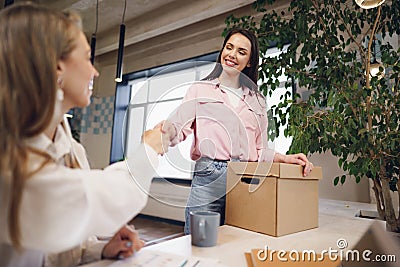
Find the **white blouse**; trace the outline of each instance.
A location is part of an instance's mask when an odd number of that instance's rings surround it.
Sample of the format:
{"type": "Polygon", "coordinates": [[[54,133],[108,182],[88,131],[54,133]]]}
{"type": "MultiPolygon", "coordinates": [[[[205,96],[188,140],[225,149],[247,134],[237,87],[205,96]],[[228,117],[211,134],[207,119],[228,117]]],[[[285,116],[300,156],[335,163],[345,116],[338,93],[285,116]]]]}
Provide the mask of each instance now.
{"type": "MultiPolygon", "coordinates": [[[[121,162],[115,163],[102,170],[90,170],[83,147],[72,138],[68,123],[64,121],[64,128],[61,124],[57,129],[54,143],[43,134],[27,141],[30,146],[44,150],[50,154],[55,161],[48,164],[27,180],[23,194],[20,210],[20,226],[22,237],[22,247],[30,249],[54,253],[70,249],[80,244],[90,236],[99,235],[109,235],[115,232],[124,224],[129,221],[142,210],[146,203],[152,178],[158,165],[157,153],[147,145],[140,145],[133,157],[121,162]],[[74,154],[83,169],[74,169],[64,166],[64,155],[70,152],[74,154]]],[[[10,243],[7,224],[7,203],[3,203],[7,198],[6,190],[1,190],[0,201],[2,205],[0,219],[0,243],[10,243]]],[[[30,160],[30,166],[34,168],[40,165],[40,159],[37,157],[30,160]]]]}

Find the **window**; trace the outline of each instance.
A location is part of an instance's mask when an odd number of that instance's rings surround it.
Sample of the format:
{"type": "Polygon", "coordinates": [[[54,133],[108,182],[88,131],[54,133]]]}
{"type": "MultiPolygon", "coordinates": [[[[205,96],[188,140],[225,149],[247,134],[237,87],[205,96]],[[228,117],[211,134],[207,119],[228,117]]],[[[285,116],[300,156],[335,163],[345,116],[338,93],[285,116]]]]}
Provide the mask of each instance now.
{"type": "MultiPolygon", "coordinates": [[[[171,66],[166,67],[162,70],[148,78],[146,77],[133,79],[128,82],[131,88],[131,97],[127,119],[128,123],[127,127],[125,145],[126,157],[131,156],[140,142],[142,134],[145,130],[152,129],[156,124],[165,119],[180,105],[185,94],[190,85],[195,81],[202,80],[214,67],[215,58],[212,62],[206,61],[186,62],[171,66]]],[[[159,177],[170,178],[191,179],[191,173],[194,165],[190,157],[190,148],[194,137],[190,136],[187,139],[176,146],[169,149],[168,156],[160,157],[159,167],[156,176],[159,177]]]]}
{"type": "MultiPolygon", "coordinates": [[[[279,87],[274,90],[271,96],[268,95],[266,98],[267,104],[267,108],[269,109],[273,106],[279,104],[281,101],[281,97],[290,91],[292,98],[292,88],[285,88],[285,84],[290,78],[282,74],[278,79],[280,82],[279,87]]],[[[286,154],[292,142],[293,137],[284,137],[284,130],[286,126],[281,126],[279,129],[279,137],[275,138],[274,142],[269,142],[269,146],[274,149],[279,153],[286,154]]],[[[287,50],[288,46],[286,45],[281,51],[277,48],[269,48],[265,57],[277,57],[281,53],[287,50]]],[[[258,84],[262,83],[261,79],[258,84]]],[[[284,70],[281,71],[284,73],[284,70]]]]}

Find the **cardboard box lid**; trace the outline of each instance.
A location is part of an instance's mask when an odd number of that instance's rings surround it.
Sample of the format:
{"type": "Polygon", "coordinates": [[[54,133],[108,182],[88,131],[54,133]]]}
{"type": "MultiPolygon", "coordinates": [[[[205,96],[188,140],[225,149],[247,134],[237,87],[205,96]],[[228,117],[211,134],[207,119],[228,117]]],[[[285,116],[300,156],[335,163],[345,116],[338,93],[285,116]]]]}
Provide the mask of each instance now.
{"type": "Polygon", "coordinates": [[[303,167],[299,165],[295,164],[278,163],[266,162],[229,162],[228,168],[227,187],[227,192],[241,181],[246,180],[242,178],[256,178],[254,179],[249,179],[249,192],[254,192],[263,184],[265,179],[267,179],[271,177],[276,178],[290,179],[307,180],[317,180],[322,179],[322,167],[314,167],[312,171],[308,176],[304,177],[303,174],[303,167]],[[229,173],[234,173],[233,177],[229,177],[229,173]]]}
{"type": "Polygon", "coordinates": [[[273,177],[291,179],[307,179],[316,180],[322,179],[322,167],[314,167],[308,176],[304,177],[303,174],[303,167],[299,165],[295,164],[280,163],[264,162],[230,162],[228,167],[237,175],[245,176],[250,177],[256,176],[257,177],[273,177]]]}
{"type": "Polygon", "coordinates": [[[249,267],[305,267],[337,267],[341,266],[340,256],[336,259],[331,259],[328,254],[322,254],[322,255],[318,253],[312,254],[307,254],[308,249],[304,254],[306,258],[302,259],[302,251],[295,251],[296,253],[292,251],[282,251],[284,250],[277,251],[280,253],[280,257],[284,260],[279,260],[278,256],[272,253],[269,257],[264,260],[264,257],[266,257],[265,252],[270,253],[264,249],[251,249],[248,258],[249,258],[248,262],[251,261],[251,264],[248,264],[249,267]],[[264,253],[259,254],[261,250],[264,253]],[[299,256],[298,260],[295,258],[299,256]],[[310,259],[307,257],[310,255],[310,259]],[[291,259],[290,256],[293,258],[295,259],[291,259]]]}

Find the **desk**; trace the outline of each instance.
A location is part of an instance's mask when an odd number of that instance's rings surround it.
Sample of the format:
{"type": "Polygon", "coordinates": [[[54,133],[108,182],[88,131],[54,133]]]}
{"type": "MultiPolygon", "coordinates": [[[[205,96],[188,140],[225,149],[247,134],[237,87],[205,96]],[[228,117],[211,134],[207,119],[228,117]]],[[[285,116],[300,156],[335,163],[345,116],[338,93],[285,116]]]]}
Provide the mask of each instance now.
{"type": "MultiPolygon", "coordinates": [[[[359,218],[354,215],[361,209],[365,209],[374,210],[375,205],[371,204],[329,200],[320,199],[319,227],[314,229],[279,237],[274,237],[226,225],[220,227],[218,241],[216,247],[203,248],[191,246],[191,240],[190,236],[184,236],[147,247],[143,248],[145,250],[155,250],[177,254],[187,257],[191,256],[196,257],[219,259],[223,265],[231,267],[240,266],[247,267],[245,259],[244,253],[256,248],[263,248],[267,245],[269,250],[315,250],[316,253],[329,248],[338,249],[336,242],[341,238],[346,240],[348,244],[348,248],[354,247],[364,233],[375,220],[359,218]]],[[[96,267],[107,266],[113,261],[100,261],[85,266],[96,267]]],[[[383,228],[385,222],[381,222],[383,228]]]]}

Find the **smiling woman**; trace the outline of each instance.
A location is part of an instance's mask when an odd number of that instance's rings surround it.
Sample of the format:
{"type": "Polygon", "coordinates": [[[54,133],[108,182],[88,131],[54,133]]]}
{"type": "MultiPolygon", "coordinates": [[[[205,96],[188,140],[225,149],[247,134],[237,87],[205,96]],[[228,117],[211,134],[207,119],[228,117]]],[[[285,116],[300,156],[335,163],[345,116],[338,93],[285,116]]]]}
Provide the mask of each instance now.
{"type": "Polygon", "coordinates": [[[163,131],[168,133],[171,137],[171,147],[179,143],[193,133],[194,139],[191,149],[191,159],[196,161],[193,176],[191,189],[185,212],[185,233],[190,234],[190,212],[198,210],[218,211],[221,215],[221,225],[225,219],[225,203],[227,166],[229,161],[270,161],[300,164],[305,167],[303,175],[307,175],[313,167],[304,154],[284,155],[276,152],[268,147],[267,122],[268,124],[265,98],[260,93],[257,86],[259,53],[257,37],[250,31],[243,29],[232,29],[226,36],[219,54],[215,67],[208,76],[201,81],[193,83],[187,91],[182,103],[168,119],[160,123],[163,127],[163,131]]]}
{"type": "Polygon", "coordinates": [[[64,102],[63,100],[64,108],[63,110],[65,113],[73,107],[87,107],[90,103],[90,97],[92,93],[91,80],[99,75],[99,74],[90,61],[91,53],[90,47],[83,33],[79,32],[76,42],[75,48],[67,57],[62,59],[59,63],[57,71],[58,73],[58,84],[64,92],[64,102]]]}
{"type": "MultiPolygon", "coordinates": [[[[113,164],[103,170],[90,170],[84,148],[73,139],[68,123],[63,116],[71,107],[86,107],[90,102],[90,81],[99,74],[90,61],[90,48],[80,28],[79,17],[73,13],[62,13],[31,3],[13,4],[0,12],[0,118],[0,224],[0,266],[42,266],[45,253],[57,253],[74,248],[61,264],[73,266],[84,260],[103,257],[109,258],[130,256],[143,245],[135,231],[124,225],[144,207],[153,174],[158,163],[157,154],[163,154],[169,138],[158,129],[144,132],[143,141],[134,157],[122,162],[113,164]],[[108,243],[96,244],[96,252],[90,250],[87,241],[97,241],[96,236],[117,232],[108,243]],[[80,248],[85,241],[85,250],[80,248]],[[94,252],[88,258],[87,252],[94,252]]],[[[49,265],[62,266],[56,260],[49,265]]]]}

